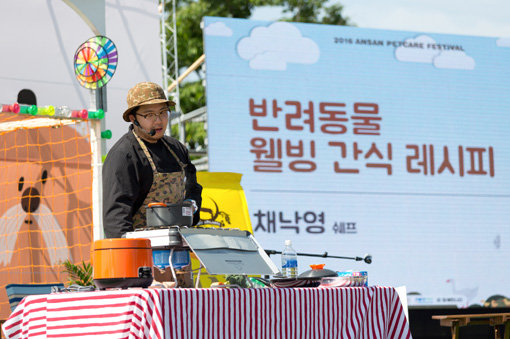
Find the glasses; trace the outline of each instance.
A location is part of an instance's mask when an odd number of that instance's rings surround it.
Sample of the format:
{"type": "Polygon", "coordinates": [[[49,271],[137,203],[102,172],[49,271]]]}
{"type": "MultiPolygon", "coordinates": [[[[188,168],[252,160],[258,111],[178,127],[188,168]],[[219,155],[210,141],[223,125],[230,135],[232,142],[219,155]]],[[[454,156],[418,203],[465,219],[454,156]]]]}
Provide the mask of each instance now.
{"type": "Polygon", "coordinates": [[[160,118],[161,120],[168,119],[169,111],[165,110],[158,113],[136,114],[142,117],[146,120],[153,122],[157,120],[157,118],[160,118]]]}

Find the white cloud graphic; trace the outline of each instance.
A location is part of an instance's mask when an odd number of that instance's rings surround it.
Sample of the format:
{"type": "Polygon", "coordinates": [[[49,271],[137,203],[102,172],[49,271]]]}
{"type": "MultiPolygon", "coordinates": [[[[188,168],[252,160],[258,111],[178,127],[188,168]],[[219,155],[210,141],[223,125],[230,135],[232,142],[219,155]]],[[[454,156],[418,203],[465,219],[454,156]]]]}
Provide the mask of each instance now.
{"type": "Polygon", "coordinates": [[[440,55],[435,58],[434,59],[433,63],[436,68],[461,69],[472,70],[475,68],[475,62],[473,58],[465,54],[465,52],[459,51],[443,51],[440,55]]]}
{"type": "Polygon", "coordinates": [[[222,36],[227,37],[232,36],[233,32],[232,31],[225,23],[221,22],[216,22],[208,25],[204,30],[205,35],[216,36],[222,36]]]}
{"type": "Polygon", "coordinates": [[[249,61],[250,68],[254,69],[273,70],[284,71],[287,67],[287,63],[312,64],[318,61],[320,54],[319,48],[313,40],[302,36],[298,28],[291,24],[286,22],[276,22],[267,27],[263,26],[256,27],[251,31],[250,36],[242,38],[237,45],[237,51],[240,57],[249,61]]]}
{"type": "Polygon", "coordinates": [[[502,47],[510,47],[510,38],[499,38],[496,42],[497,46],[502,47]]]}
{"type": "Polygon", "coordinates": [[[430,47],[439,46],[434,39],[425,35],[421,35],[415,38],[406,39],[403,46],[396,48],[395,53],[396,59],[400,61],[409,62],[429,63],[437,68],[448,69],[452,69],[473,70],[475,67],[475,60],[463,51],[457,50],[441,50],[430,47]]]}
{"type": "Polygon", "coordinates": [[[405,42],[408,46],[417,45],[423,46],[423,48],[417,47],[409,47],[401,46],[395,49],[395,56],[397,60],[406,62],[410,62],[431,63],[436,56],[440,54],[440,50],[428,49],[427,46],[429,44],[436,44],[435,40],[428,36],[424,35],[421,35],[415,38],[406,39],[405,42]]]}
{"type": "Polygon", "coordinates": [[[286,70],[286,64],[285,60],[280,57],[278,53],[270,52],[264,52],[264,53],[256,55],[249,61],[250,68],[254,69],[275,70],[286,70]]]}

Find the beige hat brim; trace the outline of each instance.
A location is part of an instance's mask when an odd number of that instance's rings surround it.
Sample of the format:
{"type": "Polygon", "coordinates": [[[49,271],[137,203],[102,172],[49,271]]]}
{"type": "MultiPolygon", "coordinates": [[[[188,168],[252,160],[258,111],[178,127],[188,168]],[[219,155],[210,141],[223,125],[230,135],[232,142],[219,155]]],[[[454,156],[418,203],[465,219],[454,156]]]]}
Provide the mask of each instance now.
{"type": "Polygon", "coordinates": [[[158,99],[152,99],[129,108],[123,113],[123,118],[126,122],[130,122],[129,116],[132,111],[137,108],[141,106],[153,104],[167,103],[169,107],[170,106],[176,106],[175,102],[171,101],[172,100],[158,99]]]}

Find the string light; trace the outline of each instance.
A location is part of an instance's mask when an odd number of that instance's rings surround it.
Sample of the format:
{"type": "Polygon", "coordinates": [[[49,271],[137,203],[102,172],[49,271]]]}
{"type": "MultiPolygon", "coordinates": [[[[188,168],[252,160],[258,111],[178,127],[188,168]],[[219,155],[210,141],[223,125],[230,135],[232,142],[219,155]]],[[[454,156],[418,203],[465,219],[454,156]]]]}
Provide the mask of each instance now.
{"type": "Polygon", "coordinates": [[[100,109],[96,111],[89,111],[88,114],[88,118],[91,119],[103,119],[104,117],[104,111],[101,109],[100,109]]]}
{"type": "Polygon", "coordinates": [[[55,107],[50,105],[48,106],[38,107],[37,115],[44,115],[51,116],[55,115],[55,107]]]}
{"type": "Polygon", "coordinates": [[[103,119],[105,115],[102,109],[95,111],[90,112],[85,109],[77,110],[73,110],[66,106],[60,106],[56,107],[51,105],[38,107],[35,105],[27,105],[15,103],[13,104],[0,104],[1,109],[0,112],[11,113],[19,113],[23,114],[36,115],[51,116],[57,118],[65,118],[88,119],[103,119]]]}
{"type": "Polygon", "coordinates": [[[106,130],[101,132],[101,138],[106,139],[111,139],[112,135],[112,134],[111,130],[106,130]]]}
{"type": "Polygon", "coordinates": [[[2,105],[2,112],[20,113],[20,107],[18,103],[15,103],[11,105],[2,105]]]}

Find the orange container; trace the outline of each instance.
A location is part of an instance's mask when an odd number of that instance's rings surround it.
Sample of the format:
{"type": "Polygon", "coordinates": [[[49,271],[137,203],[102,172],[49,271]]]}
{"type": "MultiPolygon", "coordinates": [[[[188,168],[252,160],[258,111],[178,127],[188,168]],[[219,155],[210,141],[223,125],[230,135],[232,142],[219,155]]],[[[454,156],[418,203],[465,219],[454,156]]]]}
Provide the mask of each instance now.
{"type": "Polygon", "coordinates": [[[100,289],[110,288],[147,287],[151,285],[153,280],[153,274],[152,269],[153,265],[151,244],[149,239],[143,239],[139,238],[131,239],[126,239],[116,238],[98,240],[94,242],[92,253],[93,277],[95,285],[100,289]]]}

